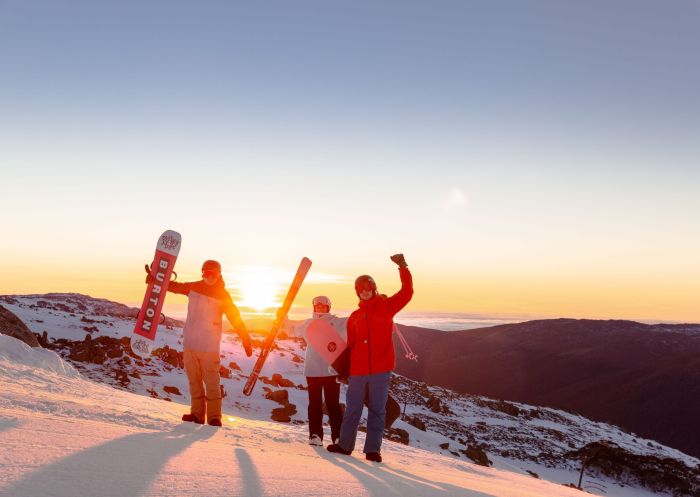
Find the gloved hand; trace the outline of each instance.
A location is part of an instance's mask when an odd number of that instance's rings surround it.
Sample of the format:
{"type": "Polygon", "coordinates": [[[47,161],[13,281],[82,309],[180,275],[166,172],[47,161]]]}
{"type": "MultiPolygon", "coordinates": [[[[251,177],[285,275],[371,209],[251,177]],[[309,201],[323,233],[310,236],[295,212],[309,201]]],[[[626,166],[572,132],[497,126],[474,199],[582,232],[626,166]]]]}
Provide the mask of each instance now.
{"type": "Polygon", "coordinates": [[[390,257],[392,261],[402,268],[407,267],[407,263],[406,262],[403,254],[395,254],[390,257]]]}
{"type": "Polygon", "coordinates": [[[151,284],[154,280],[153,276],[151,275],[151,271],[149,266],[147,263],[144,267],[147,274],[145,281],[146,284],[151,284]]]}
{"type": "Polygon", "coordinates": [[[251,340],[247,330],[242,330],[244,331],[238,331],[238,333],[247,356],[249,357],[253,354],[251,340]]]}

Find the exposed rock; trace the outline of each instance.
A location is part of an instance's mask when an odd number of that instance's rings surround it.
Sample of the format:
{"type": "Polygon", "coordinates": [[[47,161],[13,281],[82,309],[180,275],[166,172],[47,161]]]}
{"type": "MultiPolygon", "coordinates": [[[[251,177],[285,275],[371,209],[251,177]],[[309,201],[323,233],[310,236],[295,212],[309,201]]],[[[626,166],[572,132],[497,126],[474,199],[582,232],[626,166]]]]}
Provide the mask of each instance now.
{"type": "Polygon", "coordinates": [[[409,445],[410,437],[409,433],[405,430],[398,428],[393,427],[388,429],[385,429],[383,437],[388,440],[401,443],[405,445],[409,445]]]}
{"type": "Polygon", "coordinates": [[[182,395],[178,388],[174,386],[164,386],[163,389],[165,392],[170,394],[175,395],[181,396],[182,395]]]}
{"type": "Polygon", "coordinates": [[[226,367],[222,365],[220,367],[219,374],[220,372],[220,377],[228,379],[232,379],[231,370],[226,367]]]}
{"type": "MultiPolygon", "coordinates": [[[[518,417],[521,413],[521,409],[511,403],[501,400],[481,399],[480,404],[491,409],[502,412],[511,416],[518,417]]],[[[533,417],[540,417],[541,413],[534,410],[529,410],[526,414],[533,417]]]]}
{"type": "Polygon", "coordinates": [[[279,386],[276,382],[272,380],[269,377],[262,375],[260,377],[259,375],[259,380],[263,382],[264,384],[273,386],[277,387],[279,386]]]}
{"type": "Polygon", "coordinates": [[[574,459],[585,460],[587,471],[594,471],[613,478],[622,484],[638,483],[657,493],[671,492],[674,496],[695,497],[700,496],[700,466],[692,469],[680,461],[668,458],[663,459],[656,456],[634,454],[611,442],[601,441],[590,443],[578,450],[567,453],[566,456],[574,459]]]}
{"type": "Polygon", "coordinates": [[[183,369],[184,367],[184,358],[183,353],[166,345],[162,348],[158,348],[152,351],[152,355],[157,357],[166,363],[176,368],[183,369]]]}
{"type": "Polygon", "coordinates": [[[229,363],[228,367],[232,370],[241,371],[241,369],[239,365],[235,362],[233,361],[229,363]]]}
{"type": "Polygon", "coordinates": [[[463,453],[470,459],[477,464],[483,466],[490,467],[493,463],[488,457],[485,451],[481,447],[475,446],[468,446],[467,448],[461,451],[463,453]]]}
{"type": "Polygon", "coordinates": [[[285,378],[280,374],[276,373],[272,375],[272,381],[276,383],[278,385],[276,386],[285,387],[292,387],[292,388],[296,386],[292,381],[285,378]]]}
{"type": "Polygon", "coordinates": [[[289,402],[289,395],[287,390],[282,389],[282,390],[271,391],[265,394],[265,398],[286,406],[289,402]]]}
{"type": "MultiPolygon", "coordinates": [[[[121,339],[105,336],[101,336],[93,339],[91,335],[87,335],[83,341],[66,341],[65,345],[70,349],[69,358],[74,361],[96,364],[103,364],[109,358],[114,358],[121,357],[125,350],[125,346],[131,351],[127,344],[128,342],[128,336],[121,339]]],[[[59,348],[64,344],[57,341],[53,348],[59,348]]]]}
{"type": "Polygon", "coordinates": [[[29,329],[22,320],[13,313],[2,306],[0,306],[0,333],[13,337],[22,341],[31,347],[39,347],[40,344],[36,337],[29,329]]]}
{"type": "Polygon", "coordinates": [[[283,407],[273,409],[272,412],[271,418],[273,421],[284,422],[291,422],[291,416],[297,413],[296,406],[293,404],[288,404],[283,407]]]}
{"type": "Polygon", "coordinates": [[[116,380],[122,388],[126,388],[129,384],[130,383],[130,379],[126,371],[119,369],[118,368],[115,372],[115,378],[116,380]]]}
{"type": "Polygon", "coordinates": [[[449,449],[449,443],[447,442],[445,443],[440,444],[440,448],[444,450],[445,450],[449,449]]]}
{"type": "Polygon", "coordinates": [[[426,431],[426,426],[424,422],[416,415],[414,416],[406,416],[405,420],[409,425],[413,426],[418,429],[424,431],[426,431]]]}
{"type": "Polygon", "coordinates": [[[432,395],[428,398],[427,405],[428,407],[432,412],[437,413],[441,413],[442,411],[442,403],[439,398],[436,397],[432,395]]]}

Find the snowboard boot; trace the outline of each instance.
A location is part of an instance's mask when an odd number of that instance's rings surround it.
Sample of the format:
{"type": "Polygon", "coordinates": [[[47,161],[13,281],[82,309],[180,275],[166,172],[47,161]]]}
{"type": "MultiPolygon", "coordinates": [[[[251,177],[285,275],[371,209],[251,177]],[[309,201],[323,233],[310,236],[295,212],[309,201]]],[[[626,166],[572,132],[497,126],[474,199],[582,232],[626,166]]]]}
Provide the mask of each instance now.
{"type": "Polygon", "coordinates": [[[366,460],[367,460],[380,463],[382,462],[382,458],[380,453],[378,452],[371,452],[365,454],[366,460]]]}
{"type": "Polygon", "coordinates": [[[309,439],[309,444],[315,446],[323,446],[323,444],[322,440],[320,436],[316,434],[313,434],[309,439]]]}
{"type": "Polygon", "coordinates": [[[221,427],[222,425],[221,419],[219,418],[213,418],[209,420],[208,423],[210,426],[221,427]]]}
{"type": "Polygon", "coordinates": [[[184,414],[181,419],[186,422],[193,422],[199,424],[203,424],[204,422],[203,420],[199,420],[195,415],[191,414],[184,414]]]}
{"type": "Polygon", "coordinates": [[[334,453],[337,453],[345,455],[351,455],[351,451],[348,451],[342,448],[340,445],[336,444],[332,444],[327,447],[327,451],[334,453]]]}

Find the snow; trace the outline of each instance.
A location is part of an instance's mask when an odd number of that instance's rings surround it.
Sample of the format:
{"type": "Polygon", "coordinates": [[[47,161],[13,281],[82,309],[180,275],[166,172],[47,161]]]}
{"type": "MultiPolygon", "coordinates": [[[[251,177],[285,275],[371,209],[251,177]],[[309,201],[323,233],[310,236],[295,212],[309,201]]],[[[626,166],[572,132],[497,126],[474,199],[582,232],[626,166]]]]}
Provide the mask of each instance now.
{"type": "Polygon", "coordinates": [[[0,495],[9,497],[114,496],[320,496],[404,496],[461,495],[470,497],[503,496],[580,496],[578,491],[504,470],[485,468],[423,450],[387,442],[384,451],[386,463],[378,465],[357,457],[337,456],[307,444],[305,427],[251,419],[241,416],[227,417],[221,429],[179,422],[182,406],[153,399],[92,382],[79,375],[69,366],[55,368],[57,356],[48,355],[38,349],[24,349],[17,355],[17,340],[0,336],[0,381],[3,385],[0,395],[0,495]]]}
{"type": "MultiPolygon", "coordinates": [[[[266,384],[260,380],[250,398],[240,392],[256,357],[246,358],[237,335],[224,334],[221,365],[239,364],[222,382],[229,394],[223,402],[225,416],[223,429],[183,424],[179,420],[189,404],[187,380],[183,371],[156,358],[126,365],[123,358],[113,358],[100,365],[67,361],[69,352],[30,348],[16,340],[0,335],[0,446],[0,496],[121,495],[441,495],[582,495],[560,484],[578,481],[578,466],[559,457],[568,451],[598,440],[609,440],[632,452],[678,459],[693,467],[699,461],[676,450],[574,414],[510,402],[524,414],[513,416],[499,410],[492,399],[468,396],[402,379],[392,393],[421,390],[442,400],[452,414],[434,413],[423,404],[407,405],[406,414],[420,416],[428,428],[424,432],[399,419],[394,426],[410,433],[410,447],[386,441],[383,446],[384,464],[377,466],[364,460],[359,452],[352,458],[337,456],[307,445],[306,391],[303,370],[304,343],[296,339],[282,339],[271,353],[261,375],[281,374],[298,386],[286,389],[297,411],[289,425],[269,421],[271,411],[280,405],[264,398],[266,384]],[[484,447],[495,468],[474,465],[456,450],[465,445],[462,439],[484,447]],[[127,385],[120,383],[114,373],[120,368],[129,373],[127,385]],[[541,451],[558,456],[555,462],[540,459],[541,451]],[[165,393],[164,386],[177,387],[182,395],[165,393]],[[542,480],[534,479],[527,471],[535,472],[542,480]]],[[[133,311],[119,304],[75,294],[0,296],[0,303],[23,320],[34,333],[47,332],[50,342],[62,339],[83,340],[88,332],[92,338],[130,336],[134,326],[133,311]]],[[[654,494],[642,488],[625,486],[598,475],[586,475],[584,486],[590,493],[623,497],[643,497],[654,494]]],[[[157,346],[182,350],[180,327],[160,327],[157,346]]],[[[359,433],[358,448],[365,437],[359,433]]]]}
{"type": "Polygon", "coordinates": [[[69,364],[63,361],[55,352],[45,349],[33,349],[24,343],[5,335],[0,335],[0,360],[24,364],[31,367],[60,374],[66,376],[77,376],[78,372],[69,364]]]}

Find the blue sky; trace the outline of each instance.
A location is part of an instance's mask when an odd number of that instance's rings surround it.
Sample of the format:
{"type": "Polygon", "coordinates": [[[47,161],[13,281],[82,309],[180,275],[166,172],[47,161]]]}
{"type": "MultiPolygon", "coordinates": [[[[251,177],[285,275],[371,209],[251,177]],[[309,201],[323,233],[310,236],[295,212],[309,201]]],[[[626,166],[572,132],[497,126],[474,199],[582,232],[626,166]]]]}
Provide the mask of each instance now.
{"type": "MultiPolygon", "coordinates": [[[[192,248],[183,263],[194,267],[213,252],[236,263],[286,266],[300,254],[316,254],[326,273],[351,275],[373,269],[383,275],[385,254],[401,249],[410,254],[436,297],[419,309],[552,313],[633,316],[698,316],[690,294],[698,288],[700,150],[700,3],[696,1],[480,1],[418,2],[66,2],[0,1],[0,165],[3,171],[2,212],[21,212],[1,222],[13,242],[2,245],[0,256],[12,268],[26,268],[41,239],[54,239],[54,257],[45,264],[94,268],[95,243],[117,230],[125,237],[146,241],[120,248],[115,265],[128,268],[164,227],[179,228],[192,248]],[[154,220],[158,185],[164,185],[169,210],[154,220]],[[541,287],[535,299],[523,295],[534,279],[541,287]],[[602,280],[610,292],[596,297],[595,285],[602,280]],[[479,289],[458,290],[463,281],[472,281],[479,289]],[[657,288],[656,292],[633,293],[641,285],[657,288]],[[279,254],[280,238],[291,255],[279,254]],[[560,294],[571,295],[570,301],[555,302],[560,294]]],[[[21,288],[44,289],[39,280],[21,288]]],[[[95,287],[88,279],[75,289],[95,287]]]]}

